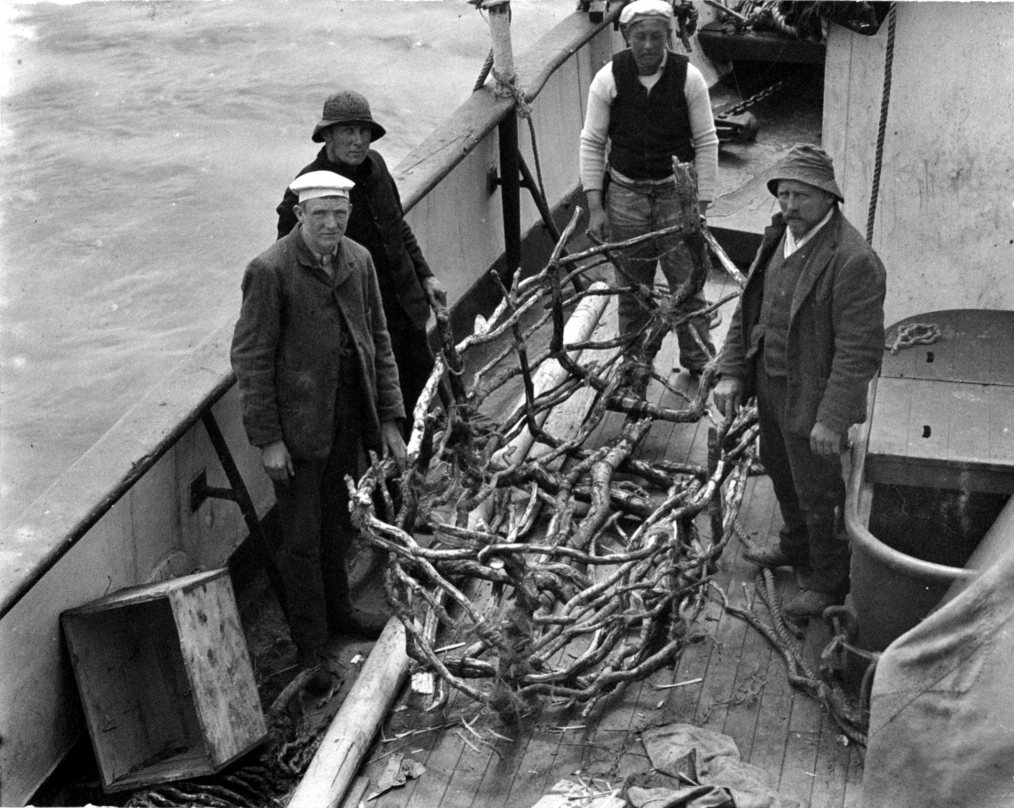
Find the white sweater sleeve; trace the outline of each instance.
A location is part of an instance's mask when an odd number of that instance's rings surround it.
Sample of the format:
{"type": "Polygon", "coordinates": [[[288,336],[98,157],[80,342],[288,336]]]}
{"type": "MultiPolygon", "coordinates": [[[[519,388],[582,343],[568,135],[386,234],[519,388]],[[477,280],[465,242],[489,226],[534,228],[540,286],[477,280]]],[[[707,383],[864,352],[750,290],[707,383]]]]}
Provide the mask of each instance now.
{"type": "Polygon", "coordinates": [[[610,119],[611,104],[617,93],[610,61],[593,78],[589,90],[585,122],[580,136],[579,165],[580,178],[585,191],[602,189],[605,170],[605,155],[610,119]]]}
{"type": "Polygon", "coordinates": [[[692,141],[695,152],[695,167],[698,179],[698,195],[700,200],[709,202],[714,200],[716,187],[718,160],[718,138],[707,85],[702,73],[691,63],[687,69],[685,89],[690,121],[692,141]]]}

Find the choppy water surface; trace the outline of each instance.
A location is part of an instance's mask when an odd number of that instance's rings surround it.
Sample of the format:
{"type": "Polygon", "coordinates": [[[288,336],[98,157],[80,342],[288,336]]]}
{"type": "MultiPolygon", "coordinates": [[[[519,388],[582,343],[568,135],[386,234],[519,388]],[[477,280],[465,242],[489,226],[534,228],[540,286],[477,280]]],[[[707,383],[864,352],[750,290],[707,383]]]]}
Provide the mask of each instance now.
{"type": "MultiPolygon", "coordinates": [[[[317,152],[309,137],[326,95],[342,85],[363,91],[389,135],[377,145],[393,167],[468,95],[490,46],[488,28],[481,15],[464,0],[328,2],[324,0],[214,0],[167,2],[10,3],[5,7],[1,125],[2,239],[0,243],[0,522],[9,523],[125,413],[138,396],[238,309],[241,269],[274,239],[274,209],[289,179],[317,152]]],[[[573,9],[573,0],[515,0],[512,28],[516,52],[522,51],[573,9]]]]}

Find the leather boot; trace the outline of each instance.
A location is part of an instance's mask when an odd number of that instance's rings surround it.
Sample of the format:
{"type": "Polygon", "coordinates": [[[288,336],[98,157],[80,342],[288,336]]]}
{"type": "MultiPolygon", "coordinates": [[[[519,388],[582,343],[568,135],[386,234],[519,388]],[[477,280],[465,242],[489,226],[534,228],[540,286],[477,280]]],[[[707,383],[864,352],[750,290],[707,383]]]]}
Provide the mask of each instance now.
{"type": "Polygon", "coordinates": [[[390,617],[384,613],[368,611],[352,604],[344,617],[341,633],[363,639],[376,640],[381,634],[390,617]]]}
{"type": "Polygon", "coordinates": [[[778,545],[765,547],[748,549],[743,552],[743,557],[750,562],[766,568],[775,568],[787,566],[793,566],[793,561],[785,551],[778,545]]]}
{"type": "Polygon", "coordinates": [[[332,571],[331,592],[328,611],[328,625],[330,637],[352,637],[369,640],[376,640],[382,632],[390,616],[386,611],[372,611],[361,608],[352,602],[346,563],[342,563],[338,569],[332,571]]]}
{"type": "Polygon", "coordinates": [[[829,607],[843,602],[843,598],[837,597],[831,593],[824,592],[808,589],[803,589],[782,607],[787,614],[799,618],[819,617],[829,607]]]}
{"type": "Polygon", "coordinates": [[[317,694],[323,694],[330,689],[332,682],[332,676],[329,664],[322,652],[322,647],[316,648],[303,648],[297,647],[297,666],[301,674],[304,670],[310,674],[304,686],[307,691],[317,694]]]}

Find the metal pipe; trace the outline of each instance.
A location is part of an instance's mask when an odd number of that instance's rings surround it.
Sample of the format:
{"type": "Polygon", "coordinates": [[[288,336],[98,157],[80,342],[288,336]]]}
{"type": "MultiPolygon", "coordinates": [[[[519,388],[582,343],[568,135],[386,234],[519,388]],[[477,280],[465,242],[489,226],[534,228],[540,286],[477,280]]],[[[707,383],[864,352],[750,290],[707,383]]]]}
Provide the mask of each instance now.
{"type": "Polygon", "coordinates": [[[500,122],[498,129],[501,197],[505,245],[504,254],[507,276],[503,281],[508,282],[520,265],[521,251],[520,173],[520,157],[518,147],[518,126],[516,114],[510,114],[500,122]]]}
{"type": "Polygon", "coordinates": [[[250,534],[261,557],[267,576],[286,618],[288,616],[281,575],[274,561],[271,549],[242,476],[231,454],[229,447],[211,410],[207,409],[202,413],[201,418],[231,487],[234,501],[238,504],[250,534]]]}
{"type": "MultiPolygon", "coordinates": [[[[530,193],[544,223],[553,240],[554,244],[559,242],[561,237],[559,229],[556,225],[546,199],[537,185],[534,176],[519,151],[518,158],[522,180],[520,185],[526,188],[530,193]]],[[[580,277],[574,276],[571,281],[577,292],[585,292],[586,286],[580,277]]],[[[564,247],[560,252],[561,257],[568,255],[564,247]]]]}

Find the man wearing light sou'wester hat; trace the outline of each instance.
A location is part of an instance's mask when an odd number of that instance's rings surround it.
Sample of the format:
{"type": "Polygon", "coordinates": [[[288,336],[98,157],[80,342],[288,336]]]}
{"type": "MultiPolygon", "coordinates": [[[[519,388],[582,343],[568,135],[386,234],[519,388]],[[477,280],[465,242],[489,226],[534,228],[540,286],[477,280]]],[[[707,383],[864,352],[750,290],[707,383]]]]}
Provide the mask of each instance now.
{"type": "Polygon", "coordinates": [[[364,449],[375,449],[404,463],[405,449],[401,430],[405,414],[376,274],[368,250],[344,236],[351,209],[351,180],[331,172],[315,171],[301,176],[289,186],[298,197],[294,209],[299,225],[247,265],[242,284],[242,305],[230,356],[238,381],[244,426],[251,444],[261,449],[263,467],[274,485],[281,525],[280,569],[291,637],[298,650],[299,666],[315,672],[310,684],[322,689],[329,684],[322,651],[329,638],[337,635],[378,636],[388,616],[362,611],[351,602],[346,560],[354,532],[350,519],[345,474],[359,478],[364,449]]]}
{"type": "Polygon", "coordinates": [[[793,566],[801,591],[785,604],[785,611],[799,617],[820,616],[828,606],[842,602],[849,588],[849,553],[841,522],[845,497],[841,457],[849,427],[866,419],[867,386],[880,367],[884,343],[885,268],[876,254],[838,208],[844,197],[835,179],[832,159],[819,147],[803,144],[794,146],[769,175],[767,186],[782,208],[766,231],[735,313],[718,364],[719,380],[714,393],[715,406],[729,418],[746,398],[756,395],[759,416],[761,460],[771,479],[784,522],[777,544],[746,551],[745,558],[765,567],[793,566]]]}
{"type": "MultiPolygon", "coordinates": [[[[682,223],[674,181],[673,160],[695,165],[701,214],[714,197],[717,169],[718,141],[706,80],[686,56],[668,49],[673,22],[673,8],[666,0],[635,0],[623,8],[619,22],[627,47],[596,74],[590,86],[585,121],[580,140],[580,174],[589,209],[589,234],[601,241],[621,241],[682,223]]],[[[689,251],[678,233],[648,240],[619,252],[615,285],[622,288],[635,284],[652,288],[658,264],[673,291],[690,277],[692,269],[689,251]]],[[[698,314],[676,328],[681,366],[696,378],[714,355],[708,316],[698,314]]],[[[650,312],[630,293],[619,296],[620,333],[629,340],[624,350],[627,368],[640,359],[650,312]]],[[[689,315],[707,306],[701,287],[683,305],[678,314],[689,315]]]]}

